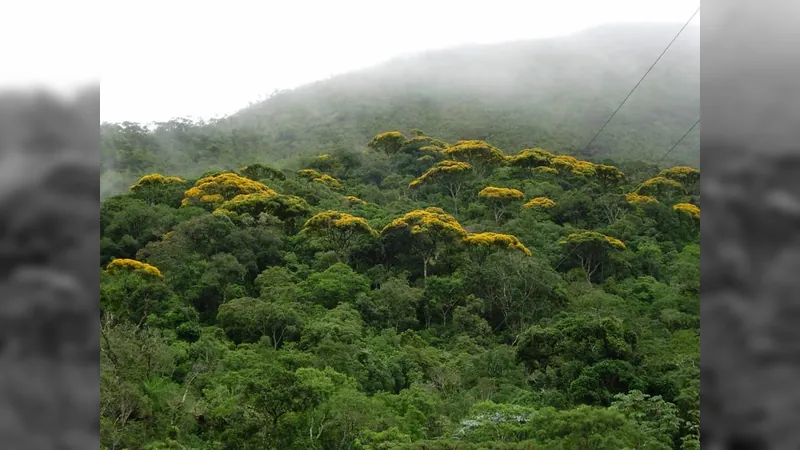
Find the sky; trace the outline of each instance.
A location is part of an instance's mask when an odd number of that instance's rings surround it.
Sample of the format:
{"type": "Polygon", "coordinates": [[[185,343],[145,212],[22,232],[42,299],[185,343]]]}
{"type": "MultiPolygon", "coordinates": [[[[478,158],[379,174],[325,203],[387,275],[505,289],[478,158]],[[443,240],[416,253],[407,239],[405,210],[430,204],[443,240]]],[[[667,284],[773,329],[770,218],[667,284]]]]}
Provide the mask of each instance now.
{"type": "Polygon", "coordinates": [[[3,48],[0,87],[20,87],[40,84],[64,91],[89,82],[101,81],[101,120],[112,122],[130,121],[146,123],[178,117],[211,118],[229,114],[263,98],[276,89],[287,89],[345,72],[369,67],[400,55],[467,44],[479,44],[553,37],[608,23],[653,22],[675,22],[677,31],[699,6],[699,0],[582,0],[495,0],[491,1],[407,0],[401,2],[356,0],[275,2],[244,0],[205,2],[181,0],[124,2],[76,1],[67,3],[39,1],[7,4],[0,23],[0,44],[3,48]]]}

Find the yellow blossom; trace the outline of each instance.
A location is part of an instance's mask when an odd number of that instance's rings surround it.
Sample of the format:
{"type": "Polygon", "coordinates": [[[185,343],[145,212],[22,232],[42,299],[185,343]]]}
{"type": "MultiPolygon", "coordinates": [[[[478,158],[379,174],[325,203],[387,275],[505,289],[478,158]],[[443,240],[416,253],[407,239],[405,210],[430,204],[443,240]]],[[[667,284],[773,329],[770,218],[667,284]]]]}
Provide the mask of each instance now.
{"type": "Polygon", "coordinates": [[[679,203],[673,206],[673,210],[685,213],[698,220],[700,219],[700,211],[699,207],[693,204],[689,203],[679,203]]]}
{"type": "Polygon", "coordinates": [[[186,181],[182,178],[171,176],[166,176],[156,173],[142,176],[130,189],[134,192],[147,186],[162,185],[172,183],[185,183],[186,181]]]}
{"type": "Polygon", "coordinates": [[[131,259],[120,258],[112,260],[105,269],[109,272],[122,271],[130,271],[157,278],[163,278],[163,276],[157,268],[149,264],[131,259]]]}
{"type": "Polygon", "coordinates": [[[469,234],[463,240],[469,245],[486,247],[491,246],[497,246],[506,247],[510,249],[515,249],[521,251],[528,256],[532,255],[531,251],[519,241],[517,237],[507,234],[503,234],[489,232],[469,234]]]}
{"type": "Polygon", "coordinates": [[[658,176],[677,181],[685,185],[696,183],[700,178],[700,170],[686,166],[678,166],[662,170],[658,175],[658,176]]]}
{"type": "Polygon", "coordinates": [[[445,160],[438,163],[409,184],[409,188],[415,188],[429,181],[440,178],[447,175],[456,175],[463,174],[472,170],[472,166],[469,163],[450,160],[445,160]]]}
{"type": "Polygon", "coordinates": [[[225,201],[242,194],[249,194],[260,193],[270,195],[277,195],[276,192],[260,182],[254,181],[231,172],[227,172],[202,178],[196,182],[195,186],[185,192],[182,204],[185,206],[194,205],[207,205],[217,208],[225,201]]]}
{"type": "Polygon", "coordinates": [[[548,167],[555,157],[551,152],[540,148],[534,148],[532,149],[524,149],[517,154],[508,158],[509,163],[514,166],[523,167],[548,167]]]}
{"type": "Polygon", "coordinates": [[[479,197],[495,200],[503,201],[520,200],[524,199],[524,194],[519,190],[511,188],[496,187],[490,186],[484,188],[478,193],[479,197]]]}
{"type": "Polygon", "coordinates": [[[629,204],[636,205],[642,205],[656,203],[659,201],[656,198],[649,196],[642,195],[634,193],[630,193],[625,196],[626,200],[629,204]]]}
{"type": "Polygon", "coordinates": [[[333,189],[338,189],[342,187],[340,181],[335,178],[327,174],[323,174],[318,177],[312,179],[312,182],[323,184],[333,189]]]}
{"type": "Polygon", "coordinates": [[[355,196],[346,196],[345,198],[348,202],[349,203],[353,205],[358,205],[363,206],[367,205],[367,202],[355,196]]]}
{"type": "Polygon", "coordinates": [[[552,200],[546,197],[537,197],[532,199],[523,205],[523,208],[536,208],[547,209],[555,207],[556,203],[552,200]]]}
{"type": "Polygon", "coordinates": [[[541,166],[533,169],[535,173],[547,174],[558,175],[559,171],[554,168],[546,166],[541,166]]]}
{"type": "Polygon", "coordinates": [[[389,224],[385,226],[381,232],[383,234],[394,230],[405,229],[409,229],[412,234],[417,234],[426,233],[432,231],[439,231],[452,233],[464,237],[468,234],[466,231],[454,217],[446,213],[443,209],[436,207],[430,207],[425,209],[412,211],[400,217],[395,219],[389,224]]]}

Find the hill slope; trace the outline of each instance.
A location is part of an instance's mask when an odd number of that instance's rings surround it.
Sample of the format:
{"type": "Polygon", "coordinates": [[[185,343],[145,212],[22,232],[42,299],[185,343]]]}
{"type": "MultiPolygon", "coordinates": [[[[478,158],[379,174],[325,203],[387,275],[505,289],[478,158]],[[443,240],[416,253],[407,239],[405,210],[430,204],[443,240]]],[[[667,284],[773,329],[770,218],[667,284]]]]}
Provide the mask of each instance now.
{"type": "MultiPolygon", "coordinates": [[[[510,158],[481,140],[448,146],[434,137],[385,133],[369,143],[370,151],[311,156],[300,171],[282,171],[256,164],[191,180],[168,173],[146,175],[126,194],[111,198],[101,206],[101,314],[103,327],[101,444],[107,448],[190,449],[402,449],[409,450],[622,449],[699,449],[700,385],[700,245],[699,172],[682,166],[655,173],[645,164],[596,165],[567,156],[532,149],[510,158]]],[[[755,408],[721,397],[715,419],[722,425],[755,408]]],[[[728,337],[740,338],[741,327],[728,324],[728,337]]],[[[739,421],[737,431],[754,430],[758,425],[739,421]]]]}
{"type": "MultiPolygon", "coordinates": [[[[510,153],[536,146],[597,160],[653,160],[662,156],[699,116],[699,29],[688,27],[592,146],[585,154],[584,147],[679,29],[671,24],[605,26],[562,38],[479,46],[466,46],[396,59],[379,66],[342,75],[276,94],[225,119],[200,124],[180,119],[148,129],[131,124],[105,124],[103,128],[103,190],[107,193],[118,192],[144,173],[158,171],[197,176],[199,170],[231,168],[252,161],[291,167],[293,158],[344,149],[364,149],[364,143],[382,131],[419,129],[452,142],[462,139],[481,139],[510,153]]],[[[687,164],[699,167],[699,132],[695,129],[663,164],[687,164]]]]}
{"type": "MultiPolygon", "coordinates": [[[[450,49],[395,60],[381,66],[337,77],[276,95],[235,115],[236,123],[258,126],[280,149],[278,155],[288,156],[295,152],[316,151],[320,145],[358,145],[377,133],[391,129],[408,129],[425,126],[427,132],[447,140],[483,139],[510,152],[535,145],[558,151],[580,151],[656,58],[678,29],[673,25],[628,25],[598,28],[564,38],[450,49]]],[[[699,29],[689,27],[663,58],[594,145],[590,152],[598,157],[641,159],[660,155],[694,123],[699,113],[699,29]]],[[[678,149],[675,156],[685,163],[699,164],[699,140],[696,136],[678,149]]]]}

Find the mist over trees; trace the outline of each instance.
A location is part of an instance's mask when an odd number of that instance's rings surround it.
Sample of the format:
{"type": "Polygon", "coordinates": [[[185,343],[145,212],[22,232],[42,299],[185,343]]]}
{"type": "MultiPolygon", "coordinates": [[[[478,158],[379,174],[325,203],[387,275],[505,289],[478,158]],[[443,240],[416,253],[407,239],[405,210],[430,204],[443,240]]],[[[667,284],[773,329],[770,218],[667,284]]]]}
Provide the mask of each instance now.
{"type": "MultiPolygon", "coordinates": [[[[636,160],[653,161],[664,154],[699,117],[699,28],[689,26],[586,153],[583,148],[674,35],[674,25],[608,25],[566,37],[544,40],[455,48],[395,59],[383,65],[280,92],[229,117],[205,122],[180,119],[153,125],[127,123],[102,125],[102,196],[123,192],[143,174],[161,170],[187,176],[198,176],[208,170],[230,169],[256,162],[283,168],[297,166],[299,157],[355,149],[364,149],[371,138],[382,131],[422,129],[445,141],[481,140],[508,151],[538,147],[582,157],[596,162],[636,160]]],[[[664,167],[683,164],[699,167],[699,134],[696,129],[663,161],[664,167]]]]}

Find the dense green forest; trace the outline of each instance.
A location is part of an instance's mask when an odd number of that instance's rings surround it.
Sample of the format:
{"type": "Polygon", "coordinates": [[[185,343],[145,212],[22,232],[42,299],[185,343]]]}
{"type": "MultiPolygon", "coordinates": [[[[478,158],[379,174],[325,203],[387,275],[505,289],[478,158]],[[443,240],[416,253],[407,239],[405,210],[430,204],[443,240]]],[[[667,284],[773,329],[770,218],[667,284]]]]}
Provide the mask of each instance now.
{"type": "MultiPolygon", "coordinates": [[[[209,163],[207,173],[187,176],[165,160],[152,160],[133,143],[118,150],[136,170],[150,170],[127,190],[104,201],[101,210],[101,442],[105,450],[134,449],[699,449],[699,253],[699,170],[682,165],[665,169],[630,159],[611,166],[541,147],[495,147],[490,139],[456,141],[415,131],[378,133],[354,148],[302,154],[280,169],[254,161],[225,171],[209,163]]],[[[198,165],[216,159],[214,146],[194,155],[198,165]]]]}
{"type": "MultiPolygon", "coordinates": [[[[388,129],[408,130],[418,128],[447,141],[479,139],[506,150],[539,147],[597,162],[642,160],[653,161],[662,157],[699,117],[699,27],[687,27],[590,148],[585,146],[678,31],[674,24],[611,25],[560,38],[447,49],[392,60],[384,64],[277,93],[228,117],[206,121],[179,119],[153,124],[103,124],[102,182],[103,198],[124,191],[142,175],[157,171],[198,176],[203,172],[259,162],[281,168],[296,164],[299,157],[363,147],[374,135],[388,129]]],[[[685,165],[700,167],[699,132],[695,130],[663,162],[666,166],[685,165]]]]}

